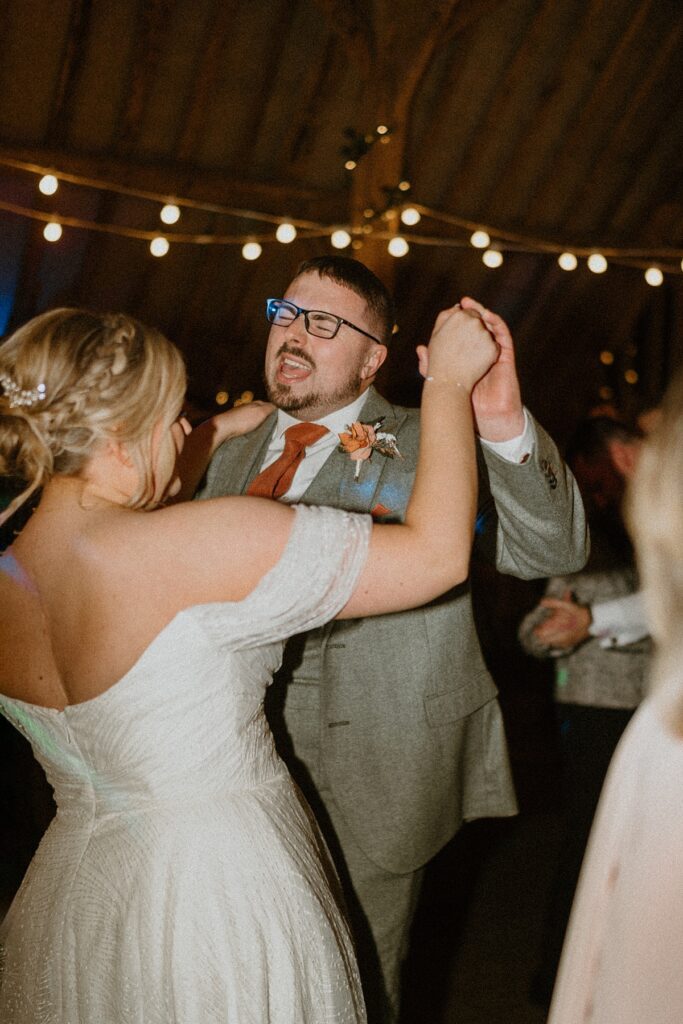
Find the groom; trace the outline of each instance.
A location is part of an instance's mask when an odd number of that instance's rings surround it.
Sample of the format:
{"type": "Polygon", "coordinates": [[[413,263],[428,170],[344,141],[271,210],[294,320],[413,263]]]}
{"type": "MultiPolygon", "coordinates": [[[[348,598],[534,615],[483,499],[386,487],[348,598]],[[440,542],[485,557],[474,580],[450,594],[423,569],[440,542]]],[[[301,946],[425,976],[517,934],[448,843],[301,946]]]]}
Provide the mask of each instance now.
{"type": "MultiPolygon", "coordinates": [[[[401,967],[424,866],[467,819],[515,814],[516,807],[496,689],[484,665],[474,626],[468,585],[428,607],[372,619],[336,622],[289,641],[282,668],[271,691],[269,715],[281,752],[316,813],[339,871],[356,940],[370,1022],[396,1020],[401,967]]],[[[265,362],[267,394],[278,410],[253,432],[223,444],[213,457],[201,497],[247,493],[368,513],[384,522],[402,520],[413,482],[419,437],[419,411],[390,405],[371,386],[386,356],[394,322],[392,302],[382,283],[361,262],[334,255],[304,262],[282,299],[268,300],[269,334],[265,362]],[[367,449],[374,432],[376,448],[367,449]]],[[[580,494],[550,439],[522,407],[510,334],[502,320],[466,298],[462,304],[480,312],[501,347],[499,359],[472,394],[477,427],[482,443],[477,547],[489,555],[500,570],[526,579],[571,572],[582,568],[588,551],[580,494]]]]}

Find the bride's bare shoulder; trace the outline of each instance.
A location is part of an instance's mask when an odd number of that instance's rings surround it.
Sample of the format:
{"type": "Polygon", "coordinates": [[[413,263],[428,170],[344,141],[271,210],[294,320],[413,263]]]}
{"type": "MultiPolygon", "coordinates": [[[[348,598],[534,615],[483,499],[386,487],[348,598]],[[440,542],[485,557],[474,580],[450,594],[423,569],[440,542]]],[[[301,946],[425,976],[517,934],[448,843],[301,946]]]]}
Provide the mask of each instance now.
{"type": "Polygon", "coordinates": [[[249,592],[262,575],[270,569],[280,557],[290,534],[294,513],[289,507],[264,499],[241,497],[228,497],[196,502],[189,502],[131,516],[128,529],[121,516],[115,535],[109,539],[118,560],[122,554],[136,572],[145,564],[156,574],[194,580],[202,588],[218,588],[220,598],[225,597],[226,580],[230,580],[230,599],[237,599],[249,592]]]}

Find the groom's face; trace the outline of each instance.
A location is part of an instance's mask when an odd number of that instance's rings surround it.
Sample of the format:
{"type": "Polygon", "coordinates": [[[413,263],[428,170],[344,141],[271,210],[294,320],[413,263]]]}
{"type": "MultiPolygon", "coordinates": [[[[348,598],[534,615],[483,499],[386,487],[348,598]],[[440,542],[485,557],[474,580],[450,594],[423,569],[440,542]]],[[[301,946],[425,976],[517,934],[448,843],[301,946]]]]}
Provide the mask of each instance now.
{"type": "MultiPolygon", "coordinates": [[[[269,399],[276,405],[301,420],[317,420],[353,401],[368,387],[386,356],[386,347],[367,338],[346,324],[342,324],[334,338],[320,338],[307,333],[303,315],[299,316],[288,326],[271,325],[265,359],[265,381],[269,399]]],[[[312,271],[295,278],[283,297],[303,309],[324,311],[343,318],[371,334],[378,334],[378,326],[370,314],[364,299],[354,291],[312,271]]]]}

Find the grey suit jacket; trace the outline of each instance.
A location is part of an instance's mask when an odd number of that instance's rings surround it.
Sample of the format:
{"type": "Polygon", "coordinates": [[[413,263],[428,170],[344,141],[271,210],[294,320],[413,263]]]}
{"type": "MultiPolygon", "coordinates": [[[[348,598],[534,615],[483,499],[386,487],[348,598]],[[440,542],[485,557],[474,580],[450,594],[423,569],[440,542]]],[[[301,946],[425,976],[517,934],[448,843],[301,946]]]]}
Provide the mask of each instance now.
{"type": "MultiPolygon", "coordinates": [[[[311,677],[311,665],[322,683],[320,724],[326,782],[362,850],[381,867],[397,873],[412,871],[426,862],[449,840],[464,819],[515,814],[516,806],[496,688],[484,664],[473,621],[469,587],[467,583],[426,607],[388,616],[334,622],[288,644],[282,671],[293,682],[311,677]]],[[[578,489],[547,434],[537,424],[538,444],[533,458],[523,465],[513,465],[487,451],[482,454],[476,544],[494,559],[499,569],[525,579],[578,570],[587,558],[587,533],[578,489]]],[[[363,465],[359,480],[354,479],[354,464],[345,453],[333,452],[301,500],[304,504],[324,504],[364,513],[380,504],[390,511],[383,521],[402,521],[412,487],[419,439],[419,411],[391,405],[371,388],[361,415],[365,423],[384,417],[382,428],[396,435],[403,460],[387,458],[376,453],[363,465]]],[[[242,493],[259,470],[276,420],[272,416],[254,432],[222,445],[212,461],[201,497],[242,493]]],[[[287,719],[296,752],[296,707],[287,707],[287,719]]]]}

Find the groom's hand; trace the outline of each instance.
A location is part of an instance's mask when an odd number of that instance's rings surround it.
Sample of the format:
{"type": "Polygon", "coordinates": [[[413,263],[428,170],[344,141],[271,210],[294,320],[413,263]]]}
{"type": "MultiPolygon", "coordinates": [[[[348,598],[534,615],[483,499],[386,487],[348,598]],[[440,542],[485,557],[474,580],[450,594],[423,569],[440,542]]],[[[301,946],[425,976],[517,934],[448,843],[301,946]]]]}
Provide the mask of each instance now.
{"type": "Polygon", "coordinates": [[[186,439],[183,450],[178,458],[176,467],[181,483],[180,489],[172,500],[176,502],[190,500],[195,493],[208,467],[210,460],[220,445],[230,439],[255,430],[273,411],[275,407],[270,402],[254,401],[221,413],[217,414],[196,427],[186,439]]]}
{"type": "Polygon", "coordinates": [[[519,383],[516,371],[513,341],[509,330],[503,319],[470,297],[464,297],[460,303],[463,309],[477,312],[500,347],[498,357],[489,370],[477,383],[472,392],[473,411],[477,430],[481,438],[490,441],[502,441],[511,439],[523,433],[525,423],[519,383]]]}

